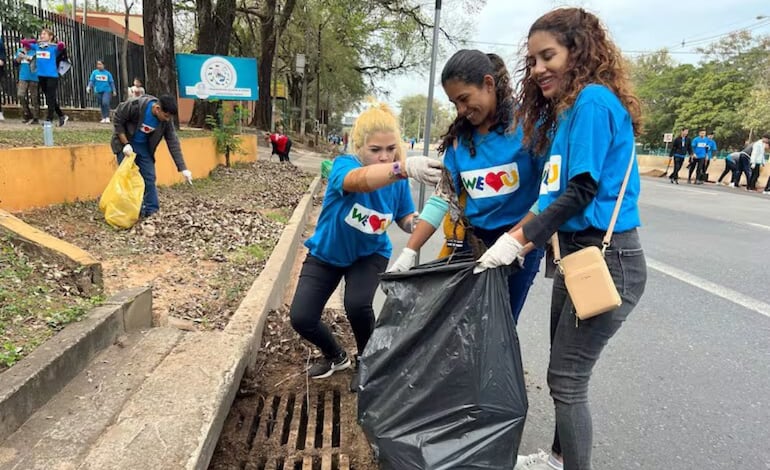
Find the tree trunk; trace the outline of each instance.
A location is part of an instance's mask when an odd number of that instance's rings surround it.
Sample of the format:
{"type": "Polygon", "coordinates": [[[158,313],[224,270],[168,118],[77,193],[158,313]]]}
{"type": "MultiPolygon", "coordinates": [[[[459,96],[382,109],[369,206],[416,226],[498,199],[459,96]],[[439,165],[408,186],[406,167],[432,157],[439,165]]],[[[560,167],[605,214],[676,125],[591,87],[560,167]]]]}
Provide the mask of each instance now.
{"type": "Polygon", "coordinates": [[[277,17],[277,0],[266,0],[264,9],[265,13],[260,16],[260,29],[261,47],[258,71],[259,99],[257,103],[254,119],[252,124],[261,129],[268,129],[271,121],[271,94],[272,66],[276,50],[276,45],[280,36],[285,29],[297,0],[287,0],[281,13],[280,21],[277,17]]]}
{"type": "MultiPolygon", "coordinates": [[[[218,0],[214,8],[211,0],[196,0],[196,9],[199,32],[198,33],[196,54],[228,55],[236,9],[236,0],[218,0]]],[[[217,103],[206,100],[196,100],[189,126],[196,127],[209,127],[206,123],[206,117],[210,115],[215,116],[217,112],[217,103]]]]}
{"type": "Polygon", "coordinates": [[[145,0],[143,6],[143,23],[145,39],[144,49],[146,68],[146,88],[148,93],[157,96],[165,93],[177,98],[177,83],[174,42],[173,5],[172,0],[145,0]]]}
{"type": "Polygon", "coordinates": [[[129,0],[124,0],[124,31],[121,55],[121,77],[122,81],[121,86],[118,90],[119,94],[118,97],[122,96],[123,92],[129,86],[128,59],[128,48],[129,26],[130,13],[134,4],[133,0],[129,4],[129,0]]]}

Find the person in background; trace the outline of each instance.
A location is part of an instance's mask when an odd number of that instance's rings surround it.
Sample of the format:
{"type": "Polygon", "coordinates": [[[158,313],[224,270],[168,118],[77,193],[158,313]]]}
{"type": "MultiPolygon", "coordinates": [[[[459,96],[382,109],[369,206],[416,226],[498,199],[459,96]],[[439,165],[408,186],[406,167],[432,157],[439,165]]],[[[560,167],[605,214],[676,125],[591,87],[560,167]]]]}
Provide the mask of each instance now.
{"type": "Polygon", "coordinates": [[[692,157],[693,153],[692,149],[691,140],[688,136],[689,130],[688,128],[682,128],[680,136],[679,136],[673,141],[670,153],[670,157],[674,158],[674,168],[670,178],[669,178],[672,184],[678,184],[679,177],[679,173],[684,163],[684,159],[688,156],[692,157]]]}
{"type": "MultiPolygon", "coordinates": [[[[740,177],[737,164],[741,152],[734,152],[729,154],[725,158],[725,168],[723,172],[718,179],[716,184],[722,184],[723,178],[729,174],[730,176],[730,180],[729,187],[735,187],[735,179],[740,177]]],[[[726,185],[729,183],[723,183],[726,185]]]]}
{"type": "Polygon", "coordinates": [[[703,180],[705,175],[705,166],[708,155],[709,141],[706,135],[705,129],[700,129],[699,136],[692,140],[692,144],[694,159],[692,156],[688,168],[688,184],[691,184],[692,175],[695,170],[696,173],[695,185],[703,184],[703,180]]]}
{"type": "Polygon", "coordinates": [[[770,135],[766,134],[752,144],[751,149],[751,166],[752,164],[751,180],[747,189],[754,191],[757,189],[756,187],[762,168],[765,164],[765,149],[770,141],[770,135]]]}
{"type": "Polygon", "coordinates": [[[126,154],[136,154],[135,161],[145,182],[145,188],[140,217],[147,218],[159,211],[159,204],[156,183],[155,152],[161,140],[165,139],[169,151],[178,170],[188,183],[192,185],[192,174],[186,165],[172,119],[178,112],[176,100],[171,95],[162,95],[157,98],[149,94],[141,97],[123,102],[117,107],[114,117],[114,132],[111,142],[111,147],[117,158],[119,165],[126,154]]]}
{"type": "Polygon", "coordinates": [[[345,132],[344,133],[342,138],[343,144],[343,153],[345,153],[348,151],[349,135],[347,131],[345,132]]]}
{"type": "Polygon", "coordinates": [[[128,99],[136,98],[145,95],[145,90],[142,82],[137,76],[133,80],[133,85],[128,88],[128,99]]]}
{"type": "Polygon", "coordinates": [[[704,180],[707,180],[707,174],[710,164],[712,160],[718,157],[718,147],[716,142],[714,138],[715,134],[713,131],[707,134],[708,144],[708,150],[707,157],[705,165],[704,174],[704,180]]]}
{"type": "Polygon", "coordinates": [[[752,177],[751,162],[751,156],[753,145],[754,144],[748,143],[745,148],[738,153],[737,166],[733,182],[736,187],[740,188],[741,175],[745,174],[747,189],[750,187],[752,177]]]}
{"type": "MultiPolygon", "coordinates": [[[[354,334],[358,353],[362,353],[373,331],[375,318],[372,303],[379,281],[379,276],[386,268],[393,249],[386,229],[395,222],[406,233],[411,233],[415,216],[408,176],[434,186],[440,177],[440,161],[426,157],[406,158],[401,144],[398,120],[388,106],[383,104],[370,107],[358,116],[351,134],[354,154],[339,156],[334,160],[315,233],[305,242],[309,252],[304,262],[289,313],[292,326],[302,337],[321,350],[322,356],[306,371],[311,379],[322,379],[351,366],[351,359],[321,319],[323,308],[343,277],[345,281],[344,304],[346,314],[354,334]]],[[[358,390],[356,374],[351,382],[351,391],[358,390]]]]}
{"type": "Polygon", "coordinates": [[[266,132],[265,137],[266,141],[271,144],[272,149],[270,154],[277,154],[280,162],[290,162],[289,155],[291,149],[292,143],[288,136],[284,134],[284,126],[280,124],[276,126],[276,132],[272,134],[266,132]]]}
{"type": "Polygon", "coordinates": [[[110,106],[112,97],[117,96],[117,92],[114,79],[110,71],[106,71],[103,60],[96,60],[96,69],[93,70],[90,76],[87,88],[87,93],[95,92],[99,103],[102,118],[100,123],[110,123],[110,106]]]}
{"type": "Polygon", "coordinates": [[[51,29],[43,28],[40,33],[39,40],[35,43],[31,43],[31,47],[35,52],[39,86],[46,98],[47,110],[46,120],[52,123],[55,111],[59,119],[58,121],[60,127],[67,124],[69,117],[63,113],[59,105],[57,96],[59,75],[57,58],[65,52],[65,44],[62,42],[56,42],[54,33],[51,29]]]}
{"type": "MultiPolygon", "coordinates": [[[[542,181],[538,206],[539,213],[519,228],[506,233],[479,259],[477,271],[510,264],[517,260],[529,242],[541,247],[556,233],[564,257],[591,245],[603,249],[605,262],[623,302],[618,308],[584,320],[578,320],[560,271],[556,270],[553,282],[550,312],[550,332],[551,346],[547,377],[555,412],[555,428],[550,454],[543,452],[519,457],[515,470],[590,470],[592,466],[593,432],[588,392],[592,372],[604,348],[622,326],[642,297],[646,285],[647,267],[637,228],[641,225],[638,201],[641,187],[638,164],[635,155],[635,138],[642,130],[642,105],[633,90],[625,59],[597,16],[581,8],[560,8],[545,14],[531,26],[522,67],[523,76],[515,115],[524,132],[524,146],[532,146],[535,153],[547,152],[550,156],[542,181]],[[630,164],[631,172],[609,246],[603,247],[603,241],[630,164]]],[[[614,460],[620,461],[623,452],[618,450],[614,460]]]]}
{"type": "MultiPolygon", "coordinates": [[[[7,56],[4,41],[2,36],[0,36],[0,77],[2,77],[4,73],[5,68],[5,64],[7,60],[7,56]]],[[[2,86],[0,86],[0,122],[5,120],[2,110],[2,86]]]]}
{"type": "Polygon", "coordinates": [[[14,59],[17,63],[19,67],[19,80],[17,86],[17,96],[22,109],[22,119],[23,123],[32,125],[39,124],[40,104],[40,100],[38,88],[37,65],[35,54],[31,47],[32,42],[27,39],[22,39],[21,46],[17,51],[14,59]],[[30,108],[30,99],[32,102],[32,108],[30,108]]]}

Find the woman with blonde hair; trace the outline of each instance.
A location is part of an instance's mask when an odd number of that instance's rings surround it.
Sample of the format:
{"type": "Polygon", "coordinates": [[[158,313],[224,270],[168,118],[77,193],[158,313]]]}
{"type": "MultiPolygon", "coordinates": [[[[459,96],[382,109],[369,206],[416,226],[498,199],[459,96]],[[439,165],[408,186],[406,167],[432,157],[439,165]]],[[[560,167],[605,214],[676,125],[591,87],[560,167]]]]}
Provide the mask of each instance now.
{"type": "MultiPolygon", "coordinates": [[[[358,353],[362,353],[374,327],[373,298],[379,282],[379,274],[385,271],[393,249],[386,230],[394,222],[407,233],[411,233],[415,216],[413,203],[407,178],[411,177],[434,186],[440,178],[440,161],[426,157],[405,158],[397,119],[387,105],[377,105],[363,112],[357,119],[350,136],[354,154],[337,156],[330,173],[324,201],[315,233],[305,243],[309,251],[302,268],[290,312],[291,325],[303,337],[321,350],[323,357],[308,370],[309,377],[317,379],[328,377],[337,371],[349,368],[352,364],[347,354],[321,319],[322,309],[343,277],[345,278],[344,307],[356,340],[358,353]]],[[[356,389],[355,378],[350,389],[356,389]]]]}

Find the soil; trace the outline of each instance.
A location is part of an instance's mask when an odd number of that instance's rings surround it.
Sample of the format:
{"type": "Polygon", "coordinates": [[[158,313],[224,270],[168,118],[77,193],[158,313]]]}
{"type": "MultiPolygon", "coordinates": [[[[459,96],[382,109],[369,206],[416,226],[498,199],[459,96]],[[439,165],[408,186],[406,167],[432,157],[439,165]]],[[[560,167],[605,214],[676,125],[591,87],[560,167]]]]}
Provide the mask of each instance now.
{"type": "Polygon", "coordinates": [[[195,180],[193,185],[180,185],[159,189],[160,212],[125,231],[112,230],[104,221],[96,201],[70,203],[17,214],[22,220],[88,251],[103,262],[105,295],[109,296],[125,288],[147,285],[153,286],[153,317],[156,325],[172,324],[183,329],[221,329],[227,324],[246,291],[257,277],[296,205],[307,190],[313,177],[292,165],[259,161],[253,164],[217,168],[207,179],[195,180]]]}

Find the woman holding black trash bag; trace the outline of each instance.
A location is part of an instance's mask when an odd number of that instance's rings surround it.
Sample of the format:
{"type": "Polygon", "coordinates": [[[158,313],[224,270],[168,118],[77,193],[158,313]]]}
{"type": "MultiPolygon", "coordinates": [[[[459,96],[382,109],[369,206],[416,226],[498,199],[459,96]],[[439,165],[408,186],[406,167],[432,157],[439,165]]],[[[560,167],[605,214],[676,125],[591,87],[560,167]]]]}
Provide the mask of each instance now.
{"type": "Polygon", "coordinates": [[[641,130],[641,105],[632,90],[622,56],[598,18],[580,8],[564,8],[551,11],[537,20],[529,30],[528,49],[516,117],[523,127],[525,144],[533,146],[536,151],[550,151],[550,159],[541,186],[539,205],[541,213],[520,228],[504,234],[479,260],[479,270],[510,264],[520,256],[529,241],[540,247],[557,231],[563,257],[589,246],[603,248],[604,260],[622,301],[619,307],[584,320],[578,320],[561,271],[555,275],[551,305],[551,350],[548,371],[548,383],[555,406],[556,428],[551,453],[541,453],[519,458],[516,470],[555,469],[582,470],[591,469],[592,423],[588,402],[588,387],[592,369],[608,341],[618,330],[641,298],[646,285],[646,264],[637,230],[640,223],[638,200],[640,185],[634,138],[641,130]],[[609,245],[603,247],[603,238],[608,231],[619,194],[626,178],[628,183],[609,245]]]}
{"type": "Polygon", "coordinates": [[[322,310],[344,275],[346,281],[344,297],[345,310],[356,340],[358,353],[362,353],[374,328],[373,298],[379,282],[379,274],[386,269],[392,248],[386,229],[394,222],[404,231],[412,232],[414,207],[407,178],[411,177],[428,184],[436,184],[440,176],[441,163],[435,159],[424,157],[404,158],[397,118],[386,105],[378,105],[368,109],[358,117],[351,133],[354,155],[340,155],[334,161],[316,231],[306,243],[309,253],[303,265],[290,311],[291,324],[297,332],[320,349],[324,356],[308,370],[308,375],[316,380],[352,366],[349,357],[321,319],[322,310]]]}
{"type": "MultiPolygon", "coordinates": [[[[458,197],[465,199],[464,215],[474,236],[489,247],[503,233],[532,216],[529,211],[537,199],[543,162],[522,146],[522,129],[512,126],[514,101],[509,74],[502,59],[494,54],[486,54],[477,50],[461,50],[454,54],[444,67],[441,77],[444,90],[457,109],[457,116],[442,141],[438,151],[444,153],[444,164],[452,180],[451,184],[458,197]]],[[[437,193],[430,198],[420,216],[421,221],[390,271],[405,271],[414,266],[417,252],[441,224],[448,209],[446,198],[437,193]]],[[[522,269],[509,277],[509,289],[512,312],[516,322],[538,270],[544,250],[535,249],[523,258],[522,269]]],[[[461,250],[471,249],[467,240],[457,242],[461,250]]],[[[439,193],[446,192],[442,188],[446,182],[439,183],[439,193]]]]}

